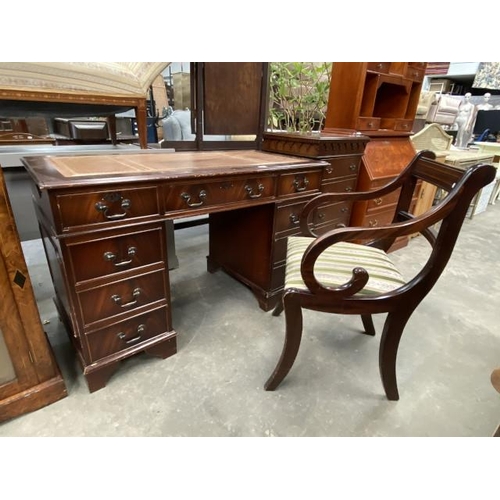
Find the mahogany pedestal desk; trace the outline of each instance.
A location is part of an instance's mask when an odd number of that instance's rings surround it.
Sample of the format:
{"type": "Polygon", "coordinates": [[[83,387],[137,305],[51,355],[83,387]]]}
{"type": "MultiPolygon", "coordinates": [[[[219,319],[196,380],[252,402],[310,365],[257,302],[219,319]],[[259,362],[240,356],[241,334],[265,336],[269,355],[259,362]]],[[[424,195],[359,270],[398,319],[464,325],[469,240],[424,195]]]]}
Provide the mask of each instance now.
{"type": "MultiPolygon", "coordinates": [[[[176,352],[176,333],[172,324],[165,221],[209,213],[209,245],[208,270],[212,272],[221,268],[250,288],[262,309],[269,310],[277,304],[283,287],[287,235],[298,233],[298,214],[307,200],[321,192],[323,178],[330,176],[330,164],[322,161],[256,151],[212,151],[148,154],[147,150],[140,154],[89,156],[27,157],[22,160],[33,181],[33,198],[47,258],[56,293],[55,303],[78,355],[90,392],[103,388],[122,360],[142,351],[165,359],[176,352]]],[[[317,212],[313,223],[324,224],[325,214],[317,212]]]]}

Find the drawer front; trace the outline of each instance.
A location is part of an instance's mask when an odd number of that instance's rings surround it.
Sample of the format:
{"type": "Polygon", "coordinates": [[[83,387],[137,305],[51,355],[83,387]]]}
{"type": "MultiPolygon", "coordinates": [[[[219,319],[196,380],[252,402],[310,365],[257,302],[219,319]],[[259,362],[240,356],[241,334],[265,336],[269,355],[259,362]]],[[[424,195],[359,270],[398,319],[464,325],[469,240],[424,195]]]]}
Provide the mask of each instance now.
{"type": "Polygon", "coordinates": [[[391,223],[393,219],[395,211],[395,206],[393,206],[392,209],[375,213],[368,214],[364,217],[361,225],[367,227],[377,227],[391,223]]]}
{"type": "Polygon", "coordinates": [[[76,283],[99,277],[112,275],[122,271],[135,269],[146,265],[164,261],[164,233],[161,226],[156,228],[139,232],[133,232],[128,234],[105,237],[89,241],[68,242],[68,248],[73,275],[76,283]]]}
{"type": "Polygon", "coordinates": [[[413,124],[413,120],[407,119],[397,119],[395,122],[394,129],[400,131],[411,131],[413,124]]]}
{"type": "Polygon", "coordinates": [[[192,210],[222,204],[252,200],[260,200],[268,198],[272,198],[275,194],[275,181],[273,177],[255,177],[257,178],[239,179],[224,181],[211,181],[186,184],[181,184],[166,186],[165,201],[165,207],[167,212],[175,211],[192,210]]]}
{"type": "Polygon", "coordinates": [[[135,309],[146,306],[157,301],[164,299],[166,295],[165,288],[165,270],[157,271],[118,281],[98,287],[79,292],[78,295],[83,321],[86,325],[105,319],[132,311],[135,309]]]}
{"type": "Polygon", "coordinates": [[[139,220],[147,217],[156,216],[160,214],[158,191],[155,186],[129,189],[128,188],[84,193],[62,194],[55,196],[60,223],[60,230],[67,231],[71,228],[87,225],[101,225],[125,221],[139,220]]]}
{"type": "Polygon", "coordinates": [[[355,191],[357,182],[357,178],[350,179],[345,179],[338,181],[334,182],[322,183],[322,192],[327,193],[346,193],[355,191]]]}
{"type": "Polygon", "coordinates": [[[301,202],[287,205],[283,204],[279,205],[276,209],[275,232],[278,233],[285,231],[294,230],[299,231],[299,221],[300,215],[304,206],[305,206],[306,202],[301,202]]]}
{"type": "Polygon", "coordinates": [[[346,225],[349,223],[351,212],[350,204],[346,203],[334,203],[336,204],[327,205],[320,207],[314,212],[313,217],[313,224],[317,226],[328,223],[329,224],[333,224],[331,223],[346,225]]]}
{"type": "Polygon", "coordinates": [[[414,66],[408,66],[406,72],[406,77],[414,81],[419,82],[423,81],[425,74],[425,69],[414,66]]]}
{"type": "Polygon", "coordinates": [[[312,170],[310,171],[283,175],[279,177],[278,194],[281,196],[300,193],[307,193],[319,190],[322,176],[322,170],[312,170]]]}
{"type": "Polygon", "coordinates": [[[390,205],[395,205],[399,199],[400,189],[395,191],[388,194],[384,196],[372,199],[367,202],[367,213],[376,210],[380,210],[382,207],[386,207],[390,205]]]}
{"type": "Polygon", "coordinates": [[[371,130],[378,130],[380,127],[380,118],[372,117],[359,117],[357,120],[357,129],[360,130],[370,131],[371,130]]]}
{"type": "Polygon", "coordinates": [[[140,347],[141,343],[167,332],[167,313],[166,306],[155,310],[115,324],[109,327],[87,334],[86,337],[88,344],[91,360],[93,362],[105,357],[128,349],[140,347]]]}
{"type": "Polygon", "coordinates": [[[333,159],[329,160],[331,165],[324,168],[323,175],[323,182],[336,179],[342,177],[354,176],[357,177],[359,169],[360,161],[360,156],[354,156],[352,157],[346,157],[333,159]]]}
{"type": "Polygon", "coordinates": [[[390,62],[368,62],[367,65],[367,69],[371,71],[375,71],[381,73],[389,73],[390,66],[390,62]]]}

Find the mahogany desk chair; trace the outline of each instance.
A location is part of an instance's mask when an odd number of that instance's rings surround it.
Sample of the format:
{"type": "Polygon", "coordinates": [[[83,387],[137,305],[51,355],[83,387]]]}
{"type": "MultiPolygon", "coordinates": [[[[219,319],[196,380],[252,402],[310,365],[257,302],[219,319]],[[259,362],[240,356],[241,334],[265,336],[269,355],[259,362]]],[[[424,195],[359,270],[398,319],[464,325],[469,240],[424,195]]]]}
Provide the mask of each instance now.
{"type": "Polygon", "coordinates": [[[379,368],[384,389],[388,400],[399,400],[396,376],[396,361],[398,346],[405,326],[416,307],[431,290],[446,266],[451,255],[470,204],[477,192],[495,178],[496,169],[492,165],[482,164],[469,167],[466,171],[435,161],[435,154],[429,151],[419,152],[398,177],[382,188],[368,192],[338,193],[321,194],[308,202],[301,213],[300,224],[303,236],[288,237],[285,285],[282,300],[273,314],[278,316],[284,308],[286,329],[283,351],[275,369],[265,385],[266,390],[275,390],[291,369],[299,349],[302,333],[302,308],[340,314],[360,314],[366,334],[375,335],[372,314],[387,313],[379,349],[379,368]],[[336,229],[316,237],[309,222],[314,210],[325,203],[345,201],[352,202],[380,198],[399,188],[400,194],[392,224],[378,227],[351,227],[336,229]],[[412,235],[420,232],[431,245],[432,249],[424,266],[412,279],[406,281],[386,253],[397,237],[412,235]],[[447,195],[425,213],[415,217],[408,213],[418,179],[445,189],[447,195]]]}

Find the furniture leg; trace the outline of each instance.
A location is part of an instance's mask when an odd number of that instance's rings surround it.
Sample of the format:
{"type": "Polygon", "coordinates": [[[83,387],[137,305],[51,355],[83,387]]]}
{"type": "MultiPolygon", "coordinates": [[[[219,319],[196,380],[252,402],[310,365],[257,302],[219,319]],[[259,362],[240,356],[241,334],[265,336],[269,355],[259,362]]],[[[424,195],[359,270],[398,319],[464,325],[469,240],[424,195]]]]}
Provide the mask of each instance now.
{"type": "Polygon", "coordinates": [[[379,354],[379,367],[382,381],[385,392],[388,399],[395,401],[399,400],[399,395],[397,386],[396,371],[396,360],[399,343],[405,326],[414,309],[414,307],[404,312],[390,312],[387,317],[384,326],[381,339],[379,354]]]}
{"type": "Polygon", "coordinates": [[[110,138],[113,145],[117,145],[116,124],[116,116],[113,114],[107,117],[107,121],[108,125],[110,138]]]}
{"type": "Polygon", "coordinates": [[[161,359],[165,359],[171,356],[177,352],[176,335],[172,338],[166,339],[165,341],[157,344],[149,348],[145,349],[145,351],[148,355],[161,358],[161,359]]]}
{"type": "Polygon", "coordinates": [[[362,315],[361,318],[362,318],[363,326],[365,331],[362,333],[364,333],[371,336],[375,336],[376,333],[371,315],[362,315]]]}
{"type": "Polygon", "coordinates": [[[135,108],[137,125],[139,137],[139,144],[142,149],[147,149],[147,117],[146,106],[145,101],[135,108]]]}
{"type": "Polygon", "coordinates": [[[302,312],[300,301],[300,297],[290,292],[283,297],[284,308],[285,312],[286,326],[285,342],[281,356],[275,369],[265,385],[265,390],[270,391],[275,390],[288,373],[293,365],[299,349],[301,340],[303,323],[302,312]]]}
{"type": "Polygon", "coordinates": [[[89,370],[84,369],[84,375],[86,379],[90,394],[96,391],[105,387],[108,381],[118,368],[119,366],[119,362],[112,363],[98,368],[99,369],[89,370]]]}

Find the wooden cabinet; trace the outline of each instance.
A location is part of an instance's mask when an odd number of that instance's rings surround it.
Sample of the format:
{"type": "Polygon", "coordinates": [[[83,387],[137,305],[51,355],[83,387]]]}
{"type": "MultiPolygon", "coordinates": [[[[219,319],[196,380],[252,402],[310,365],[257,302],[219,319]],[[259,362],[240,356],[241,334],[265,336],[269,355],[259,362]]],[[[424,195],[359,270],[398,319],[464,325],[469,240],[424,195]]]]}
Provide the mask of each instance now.
{"type": "Polygon", "coordinates": [[[40,320],[31,283],[14,220],[2,172],[0,168],[0,293],[1,297],[0,304],[0,422],[43,407],[67,396],[66,388],[40,320]]]}
{"type": "MultiPolygon", "coordinates": [[[[356,190],[360,191],[379,188],[397,176],[408,164],[416,152],[409,138],[411,134],[426,67],[426,62],[335,62],[332,68],[332,77],[324,133],[340,128],[357,130],[370,138],[362,159],[356,190]]],[[[363,202],[354,204],[350,224],[375,227],[392,221],[396,206],[396,200],[387,198],[381,198],[370,204],[363,202]]],[[[402,238],[391,249],[402,247],[408,239],[402,238]]],[[[419,194],[415,193],[415,202],[419,194]]]]}
{"type": "Polygon", "coordinates": [[[400,62],[369,63],[365,62],[334,62],[332,69],[332,75],[327,114],[325,121],[325,129],[338,128],[354,129],[367,133],[371,131],[386,130],[405,132],[411,132],[425,73],[426,63],[400,62]]]}

